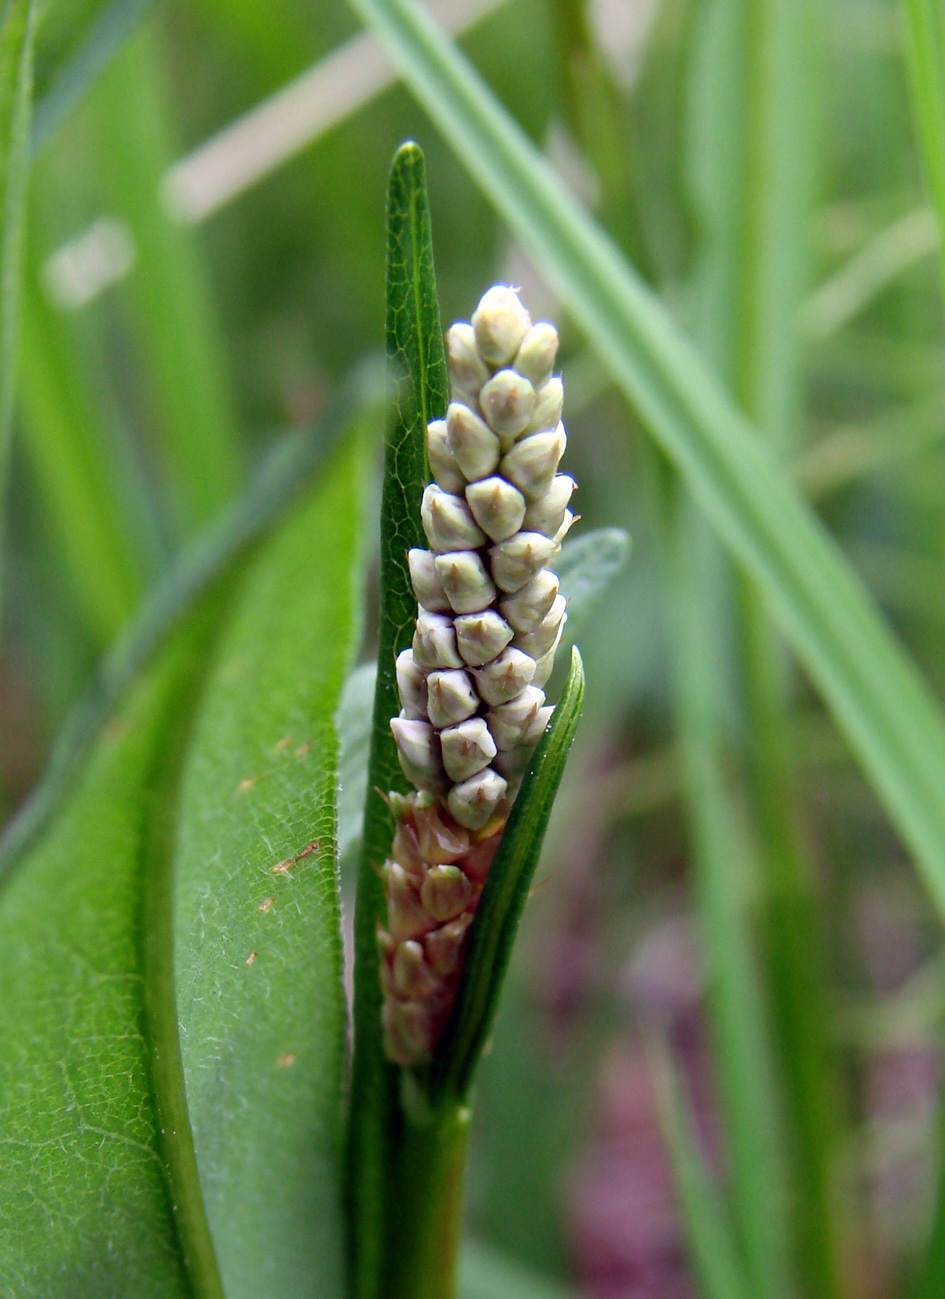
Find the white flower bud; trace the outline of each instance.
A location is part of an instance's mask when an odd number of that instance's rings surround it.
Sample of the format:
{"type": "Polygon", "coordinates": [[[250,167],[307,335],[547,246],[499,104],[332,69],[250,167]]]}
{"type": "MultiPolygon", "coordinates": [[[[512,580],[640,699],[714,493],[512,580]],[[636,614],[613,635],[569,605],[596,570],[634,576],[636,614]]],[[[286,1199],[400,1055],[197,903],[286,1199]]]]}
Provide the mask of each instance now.
{"type": "Polygon", "coordinates": [[[440,734],[442,760],[450,779],[455,782],[461,782],[476,774],[488,765],[496,755],[497,747],[484,719],[480,717],[472,717],[458,725],[444,730],[440,734]]]}
{"type": "Polygon", "coordinates": [[[500,466],[501,473],[512,482],[530,499],[540,498],[549,490],[566,446],[566,436],[564,426],[560,421],[554,432],[534,433],[516,443],[512,450],[503,457],[500,466]]]}
{"type": "Polygon", "coordinates": [[[407,649],[398,655],[395,666],[398,689],[402,707],[407,718],[413,720],[426,720],[427,684],[425,674],[417,663],[411,650],[407,649]]]}
{"type": "Polygon", "coordinates": [[[406,1067],[418,1064],[431,1054],[433,1043],[433,1025],[431,1010],[420,1002],[389,999],[383,1004],[382,1017],[385,1056],[394,1063],[406,1067]]]}
{"type": "Polygon", "coordinates": [[[479,394],[479,405],[490,427],[499,437],[504,448],[510,446],[518,435],[524,432],[529,426],[536,404],[535,390],[529,380],[512,369],[502,369],[486,382],[479,394]]]}
{"type": "Polygon", "coordinates": [[[525,336],[531,328],[531,319],[514,289],[503,285],[495,285],[483,295],[472,317],[477,347],[482,358],[491,365],[500,366],[508,364],[516,354],[525,336]]]}
{"type": "Polygon", "coordinates": [[[534,630],[519,634],[515,637],[514,645],[538,661],[557,642],[566,614],[567,602],[564,596],[559,593],[555,598],[550,611],[534,630]]]}
{"type": "Polygon", "coordinates": [[[454,626],[452,620],[447,616],[429,613],[421,608],[418,613],[412,647],[414,657],[419,666],[425,670],[431,670],[463,667],[463,660],[458,651],[454,626]]]}
{"type": "Polygon", "coordinates": [[[450,402],[447,413],[447,425],[449,445],[456,462],[467,480],[474,481],[487,476],[495,470],[501,456],[501,447],[499,439],[482,418],[466,405],[458,402],[450,402]]]}
{"type": "Polygon", "coordinates": [[[407,940],[399,945],[395,952],[392,964],[393,986],[399,996],[415,1000],[420,1000],[429,996],[438,989],[439,981],[427,962],[423,946],[415,940],[407,940]]]}
{"type": "Polygon", "coordinates": [[[432,484],[425,488],[421,504],[421,518],[426,535],[434,551],[440,553],[474,549],[484,544],[487,539],[478,527],[464,498],[445,492],[436,485],[432,484]]]}
{"type": "Polygon", "coordinates": [[[464,614],[478,612],[490,606],[495,599],[496,589],[480,556],[474,550],[453,552],[437,556],[435,562],[437,574],[448,599],[449,604],[456,613],[464,614]]]}
{"type": "Polygon", "coordinates": [[[434,970],[443,978],[456,972],[460,964],[466,937],[473,918],[468,912],[459,915],[454,919],[432,931],[425,938],[424,945],[428,961],[434,970]]]}
{"type": "Polygon", "coordinates": [[[557,576],[548,569],[543,569],[514,594],[501,601],[499,607],[502,614],[518,634],[533,631],[549,613],[558,594],[559,584],[557,576]]]}
{"type": "Polygon", "coordinates": [[[462,913],[468,904],[472,895],[473,886],[462,870],[452,865],[435,866],[428,871],[423,882],[421,893],[423,904],[430,915],[439,923],[450,921],[462,913]]]}
{"type": "Polygon", "coordinates": [[[413,590],[421,606],[430,612],[440,613],[449,611],[451,606],[436,569],[435,556],[431,551],[415,548],[408,550],[408,566],[413,590]]]}
{"type": "Polygon", "coordinates": [[[566,509],[575,487],[574,481],[569,475],[559,474],[554,477],[547,492],[536,500],[528,503],[522,525],[523,529],[539,532],[553,539],[564,521],[566,509]]]}
{"type": "Polygon", "coordinates": [[[484,702],[494,708],[510,701],[532,682],[536,667],[535,661],[529,656],[516,648],[508,648],[498,657],[475,673],[478,691],[484,702]]]}
{"type": "Polygon", "coordinates": [[[418,888],[404,869],[397,862],[389,862],[385,864],[384,874],[388,903],[388,924],[393,938],[398,942],[422,936],[434,927],[434,922],[423,906],[418,888]]]}
{"type": "Polygon", "coordinates": [[[488,767],[471,778],[452,787],[448,796],[449,808],[456,821],[472,830],[481,829],[488,821],[506,793],[507,783],[496,771],[488,767]]]}
{"type": "Polygon", "coordinates": [[[460,322],[452,325],[445,335],[448,367],[452,383],[473,398],[477,397],[480,389],[489,377],[489,370],[479,354],[476,344],[475,331],[470,323],[460,322]]]}
{"type": "Polygon", "coordinates": [[[544,704],[544,691],[528,685],[518,696],[488,713],[486,719],[491,733],[499,750],[506,750],[516,747],[522,740],[524,735],[544,704]]]}
{"type": "Polygon", "coordinates": [[[526,511],[525,499],[518,489],[501,477],[493,476],[471,484],[466,488],[466,499],[477,523],[493,542],[500,542],[514,535],[521,527],[526,511]]]}
{"type": "Polygon", "coordinates": [[[559,337],[557,329],[551,323],[541,322],[533,326],[524,338],[515,357],[514,368],[521,374],[528,378],[537,390],[547,383],[551,375],[559,345],[559,337]]]}
{"type": "Polygon", "coordinates": [[[531,721],[518,745],[497,755],[495,765],[512,785],[517,786],[521,777],[528,768],[537,745],[548,725],[554,712],[553,706],[545,706],[539,710],[531,721]]]}
{"type": "Polygon", "coordinates": [[[470,666],[477,667],[487,663],[501,653],[511,640],[514,634],[513,630],[495,610],[487,610],[481,613],[457,617],[454,622],[458,649],[465,663],[470,666]]]}
{"type": "Polygon", "coordinates": [[[456,826],[451,818],[447,819],[438,799],[432,807],[419,813],[417,820],[417,834],[421,855],[425,864],[424,869],[430,865],[451,864],[469,850],[469,836],[466,830],[456,826]]]}
{"type": "Polygon", "coordinates": [[[461,494],[466,481],[457,463],[449,444],[446,420],[434,420],[428,425],[426,438],[427,454],[434,480],[446,492],[461,494]]]}
{"type": "Polygon", "coordinates": [[[550,559],[554,546],[553,541],[537,532],[521,532],[489,550],[489,556],[493,580],[503,591],[511,593],[517,591],[535,576],[550,559]]]}
{"type": "Polygon", "coordinates": [[[563,620],[553,644],[548,651],[535,662],[535,669],[532,679],[533,684],[543,688],[550,677],[554,666],[555,656],[563,631],[563,620]]]}
{"type": "Polygon", "coordinates": [[[431,672],[427,680],[427,712],[433,725],[440,729],[454,725],[472,716],[478,709],[479,699],[468,673],[461,670],[431,672]]]}
{"type": "Polygon", "coordinates": [[[395,718],[390,721],[391,730],[398,748],[401,765],[408,779],[420,789],[434,790],[443,786],[443,771],[439,749],[439,737],[434,728],[427,722],[402,718],[395,718]]]}
{"type": "Polygon", "coordinates": [[[534,408],[528,426],[529,433],[555,429],[561,419],[563,407],[564,393],[563,383],[560,377],[555,376],[549,379],[537,393],[534,408]]]}

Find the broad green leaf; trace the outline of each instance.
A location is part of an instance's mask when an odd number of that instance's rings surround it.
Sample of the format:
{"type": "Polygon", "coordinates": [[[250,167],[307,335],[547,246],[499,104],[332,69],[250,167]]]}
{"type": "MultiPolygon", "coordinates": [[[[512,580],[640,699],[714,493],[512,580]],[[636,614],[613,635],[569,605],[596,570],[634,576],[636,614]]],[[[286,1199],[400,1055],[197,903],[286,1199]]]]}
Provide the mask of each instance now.
{"type": "Polygon", "coordinates": [[[520,920],[525,907],[550,814],[579,719],[584,690],[584,673],[579,652],[573,647],[570,672],[550,724],[537,749],[510,814],[476,912],[455,1006],[434,1059],[432,1083],[433,1096],[465,1100],[498,1006],[498,1001],[520,920]]]}
{"type": "MultiPolygon", "coordinates": [[[[0,24],[0,512],[5,504],[16,383],[18,319],[23,261],[29,137],[32,109],[34,47],[38,20],[38,0],[22,0],[6,5],[0,24]]],[[[0,590],[3,578],[3,549],[0,541],[0,590]]]]}
{"type": "Polygon", "coordinates": [[[344,1232],[341,1218],[342,1100],[346,1032],[335,834],[336,749],[333,720],[357,624],[352,566],[359,539],[358,497],[364,462],[356,446],[347,448],[313,499],[303,505],[251,572],[215,654],[215,665],[189,737],[175,815],[172,917],[176,1003],[189,1116],[204,1202],[227,1299],[277,1293],[285,1297],[341,1294],[344,1232]]]}
{"type": "Polygon", "coordinates": [[[106,160],[104,180],[113,214],[125,220],[135,244],[135,263],[127,283],[134,322],[146,362],[146,387],[157,426],[157,440],[169,493],[168,505],[177,527],[185,534],[208,519],[235,494],[243,478],[243,451],[224,359],[222,341],[206,273],[192,234],[171,220],[160,195],[160,182],[173,153],[159,32],[150,25],[131,39],[98,83],[94,95],[100,155],[106,160]]]}
{"type": "Polygon", "coordinates": [[[3,1232],[0,1273],[18,1297],[250,1295],[342,1296],[341,1168],[345,1017],[334,832],[335,742],[332,722],[355,628],[362,444],[348,441],[321,480],[243,571],[212,587],[100,739],[42,834],[10,871],[0,896],[0,930],[10,962],[0,974],[0,1110],[5,1157],[0,1173],[3,1232]]]}
{"type": "Polygon", "coordinates": [[[945,274],[945,15],[939,0],[902,0],[906,40],[907,64],[910,76],[914,117],[929,190],[936,216],[937,240],[943,274],[945,274]]]}
{"type": "MultiPolygon", "coordinates": [[[[0,974],[0,1199],[0,1272],[6,1293],[19,1299],[96,1299],[109,1294],[156,1299],[188,1299],[192,1293],[182,1252],[182,1220],[174,1217],[154,1093],[153,1048],[145,1020],[144,963],[139,941],[145,877],[158,865],[151,856],[153,821],[148,792],[159,773],[173,716],[186,710],[206,636],[194,632],[179,639],[114,717],[50,829],[8,878],[0,898],[0,932],[4,957],[0,974]]],[[[188,1219],[199,1205],[192,1182],[174,1187],[181,1214],[188,1219]]]]}
{"type": "Polygon", "coordinates": [[[423,156],[416,144],[406,144],[396,153],[390,176],[387,211],[387,357],[394,389],[394,404],[386,443],[381,515],[379,650],[355,922],[354,1052],[351,1088],[349,1175],[349,1205],[354,1265],[354,1294],[365,1299],[376,1294],[382,1273],[387,1196],[384,1179],[391,1163],[391,1141],[397,1113],[397,1071],[384,1060],[381,1037],[381,993],[375,927],[386,911],[379,869],[391,846],[394,826],[383,796],[390,790],[407,791],[389,724],[400,708],[394,666],[396,655],[411,643],[416,607],[405,556],[409,548],[424,544],[419,512],[425,476],[425,432],[427,421],[446,411],[449,387],[437,301],[423,156]]]}
{"type": "Polygon", "coordinates": [[[945,912],[945,724],[940,707],[820,523],[709,370],[604,235],[586,215],[472,69],[413,0],[351,0],[357,10],[376,30],[424,105],[552,283],[656,439],[684,477],[699,504],[738,562],[756,579],[781,628],[822,693],[885,804],[894,823],[917,858],[938,907],[945,912]]]}

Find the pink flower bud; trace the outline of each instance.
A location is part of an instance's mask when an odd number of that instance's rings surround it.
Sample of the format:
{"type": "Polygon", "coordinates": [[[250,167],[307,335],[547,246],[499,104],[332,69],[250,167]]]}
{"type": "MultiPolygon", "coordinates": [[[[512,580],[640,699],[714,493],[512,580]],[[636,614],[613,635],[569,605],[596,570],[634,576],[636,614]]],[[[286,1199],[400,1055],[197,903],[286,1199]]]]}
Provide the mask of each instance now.
{"type": "Polygon", "coordinates": [[[506,592],[512,593],[520,589],[544,567],[553,552],[554,542],[537,532],[520,532],[489,550],[489,555],[493,579],[497,586],[506,592]]]}
{"type": "Polygon", "coordinates": [[[495,742],[484,719],[480,717],[473,717],[455,726],[443,730],[440,734],[441,750],[443,764],[452,782],[461,782],[470,778],[489,765],[497,750],[495,742]]]}
{"type": "Polygon", "coordinates": [[[486,382],[479,395],[479,405],[490,427],[498,436],[504,447],[510,446],[517,436],[528,428],[534,412],[536,401],[535,391],[529,380],[512,369],[503,369],[486,382]]]}
{"type": "Polygon", "coordinates": [[[421,504],[421,520],[430,545],[438,553],[474,549],[484,544],[486,540],[485,534],[479,529],[464,498],[445,492],[434,483],[425,488],[421,504]]]}
{"type": "Polygon", "coordinates": [[[441,419],[432,422],[428,425],[426,438],[427,454],[433,476],[440,488],[447,492],[461,494],[465,486],[465,479],[456,461],[449,444],[446,421],[441,419]]]}
{"type": "Polygon", "coordinates": [[[535,661],[529,656],[516,648],[508,648],[498,657],[475,673],[478,691],[483,700],[493,708],[510,701],[532,682],[536,669],[535,661]]]}
{"type": "Polygon", "coordinates": [[[427,710],[431,723],[439,729],[454,725],[465,720],[476,712],[479,706],[479,698],[468,673],[460,670],[430,672],[427,681],[427,710]]]}
{"type": "Polygon", "coordinates": [[[551,324],[542,322],[534,325],[524,338],[514,359],[514,368],[530,380],[536,390],[545,385],[551,376],[559,345],[558,330],[551,324]]]}
{"type": "Polygon", "coordinates": [[[452,865],[441,865],[433,867],[426,873],[421,891],[422,902],[428,913],[439,923],[450,921],[464,911],[472,896],[473,886],[462,870],[452,865]]]}
{"type": "Polygon", "coordinates": [[[501,473],[512,482],[531,500],[539,499],[549,490],[566,446],[566,436],[563,423],[559,423],[554,431],[534,433],[520,440],[503,458],[500,465],[501,473]]]}
{"type": "Polygon", "coordinates": [[[475,399],[489,376],[489,369],[479,354],[476,343],[475,332],[471,324],[462,322],[453,325],[448,329],[445,336],[448,368],[452,383],[475,399]]]}
{"type": "Polygon", "coordinates": [[[411,650],[404,650],[397,658],[395,667],[397,683],[402,707],[407,718],[414,720],[427,720],[426,704],[427,698],[427,690],[426,675],[417,663],[411,650]]]}
{"type": "Polygon", "coordinates": [[[408,551],[408,567],[414,592],[420,605],[429,612],[440,613],[449,611],[451,606],[437,572],[434,552],[417,548],[413,548],[408,551]]]}
{"type": "Polygon", "coordinates": [[[508,782],[489,766],[468,780],[453,786],[448,794],[448,805],[455,819],[461,824],[472,830],[479,830],[487,823],[505,795],[508,782]]]}
{"type": "Polygon", "coordinates": [[[461,616],[454,619],[458,650],[466,664],[473,667],[484,665],[501,653],[512,639],[514,632],[507,622],[494,610],[487,610],[481,613],[461,616]]]}
{"type": "Polygon", "coordinates": [[[433,969],[441,976],[449,976],[459,968],[463,955],[466,937],[473,918],[471,914],[464,913],[428,934],[424,940],[424,945],[428,960],[433,969]]]}

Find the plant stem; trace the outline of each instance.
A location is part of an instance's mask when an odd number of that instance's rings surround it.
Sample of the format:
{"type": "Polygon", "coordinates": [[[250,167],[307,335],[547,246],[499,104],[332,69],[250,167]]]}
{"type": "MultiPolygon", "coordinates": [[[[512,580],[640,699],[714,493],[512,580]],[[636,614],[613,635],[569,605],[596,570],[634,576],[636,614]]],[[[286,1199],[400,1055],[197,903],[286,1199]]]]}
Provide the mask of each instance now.
{"type": "MultiPolygon", "coordinates": [[[[471,1112],[469,1107],[450,1098],[433,1111],[412,1094],[405,1097],[404,1121],[389,1184],[391,1209],[387,1257],[390,1269],[382,1283],[382,1299],[453,1299],[456,1292],[456,1262],[461,1231],[464,1171],[471,1112]]],[[[407,1090],[411,1090],[411,1080],[406,1078],[407,1090]]]]}

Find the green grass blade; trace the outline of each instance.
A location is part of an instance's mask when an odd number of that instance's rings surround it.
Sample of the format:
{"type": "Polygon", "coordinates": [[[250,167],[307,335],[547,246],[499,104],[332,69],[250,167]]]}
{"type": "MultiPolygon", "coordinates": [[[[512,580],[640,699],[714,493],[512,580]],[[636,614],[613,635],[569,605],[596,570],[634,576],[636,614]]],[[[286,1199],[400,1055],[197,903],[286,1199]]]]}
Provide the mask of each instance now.
{"type": "Polygon", "coordinates": [[[127,43],[96,87],[95,99],[101,156],[107,159],[105,181],[113,213],[127,222],[135,242],[136,260],[127,284],[135,323],[146,361],[146,381],[159,432],[159,444],[169,488],[169,507],[180,530],[185,533],[207,520],[234,495],[242,482],[244,458],[224,358],[224,349],[205,272],[193,234],[171,221],[160,196],[160,181],[173,156],[163,70],[156,30],[149,26],[127,43]]]}
{"type": "MultiPolygon", "coordinates": [[[[711,12],[716,25],[706,33],[710,55],[692,108],[696,125],[695,163],[708,213],[703,291],[697,315],[704,346],[730,384],[738,402],[781,457],[795,444],[806,395],[798,320],[800,304],[810,276],[809,232],[813,222],[813,167],[817,48],[812,38],[814,14],[805,0],[786,6],[775,0],[720,0],[711,12]]],[[[738,583],[735,616],[738,663],[702,685],[706,693],[723,698],[729,680],[739,683],[735,711],[746,718],[740,751],[742,798],[747,793],[752,842],[749,854],[762,930],[761,954],[781,1093],[762,1103],[774,1115],[784,1101],[781,1143],[792,1158],[782,1163],[796,1190],[779,1201],[785,1221],[778,1231],[769,1212],[760,1212],[752,1157],[741,1163],[749,1184],[732,1188],[738,1221],[755,1223],[764,1234],[751,1248],[753,1287],[760,1291],[774,1280],[765,1235],[777,1234],[782,1258],[790,1240],[806,1292],[826,1297],[837,1292],[831,1170],[838,1127],[834,1106],[838,1082],[826,1041],[828,1010],[813,874],[798,835],[784,656],[754,581],[738,583]]],[[[722,844],[702,866],[719,873],[714,892],[737,887],[722,844]]],[[[703,607],[707,638],[719,615],[697,586],[689,591],[689,600],[703,607]]],[[[763,1088],[765,1074],[754,1069],[742,1077],[743,1086],[763,1088]]],[[[699,637],[692,637],[689,654],[699,655],[699,637]]],[[[738,1113],[729,1111],[729,1125],[739,1125],[738,1113]]],[[[708,540],[700,533],[694,543],[701,550],[708,540]]],[[[726,781],[717,779],[718,792],[725,796],[726,781]]],[[[742,924],[753,920],[742,907],[742,924]]],[[[727,959],[724,943],[716,962],[727,959]]]]}
{"type": "Polygon", "coordinates": [[[674,1169],[676,1185],[690,1249],[704,1299],[747,1299],[756,1292],[750,1287],[744,1274],[728,1214],[718,1190],[713,1184],[698,1147],[691,1114],[679,1075],[667,1047],[659,1047],[650,1058],[663,1132],[674,1169]]]}
{"type": "MultiPolygon", "coordinates": [[[[36,0],[6,4],[0,31],[0,518],[4,518],[16,384],[18,320],[24,252],[29,137],[32,109],[33,62],[38,10],[36,0]]],[[[0,594],[2,590],[4,561],[3,543],[0,539],[0,594]]]]}
{"type": "Polygon", "coordinates": [[[491,1029],[517,930],[525,907],[550,814],[579,719],[584,691],[583,665],[578,650],[573,647],[570,672],[550,724],[539,745],[511,811],[476,912],[455,1005],[434,1059],[432,1082],[433,1096],[464,1100],[468,1095],[476,1068],[491,1029]]]}
{"type": "Polygon", "coordinates": [[[469,65],[413,0],[351,0],[381,38],[438,125],[553,284],[660,445],[682,473],[699,504],[739,563],[756,578],[781,628],[826,699],[907,844],[915,854],[938,907],[945,912],[945,723],[940,706],[876,611],[875,606],[818,521],[703,362],[596,225],[584,213],[469,65]]]}
{"type": "Polygon", "coordinates": [[[786,1296],[790,1291],[787,1169],[768,1023],[748,899],[749,850],[738,814],[732,743],[723,716],[727,697],[720,685],[725,679],[716,638],[707,633],[718,613],[712,607],[712,591],[718,592],[718,555],[706,539],[707,526],[688,499],[680,501],[667,547],[671,565],[671,621],[678,737],[691,822],[695,895],[702,934],[713,1057],[731,1169],[731,1193],[746,1272],[758,1296],[786,1296]]]}
{"type": "Polygon", "coordinates": [[[901,0],[906,32],[906,60],[910,75],[914,117],[929,190],[937,219],[939,251],[942,271],[945,278],[945,15],[939,0],[901,0]]]}
{"type": "Polygon", "coordinates": [[[384,1060],[381,1036],[381,994],[375,927],[386,912],[379,870],[390,849],[394,826],[383,796],[389,790],[407,791],[389,724],[400,708],[394,667],[396,655],[410,644],[417,610],[406,561],[407,549],[424,544],[419,512],[425,476],[425,432],[427,421],[444,413],[448,402],[448,378],[437,301],[423,156],[417,145],[408,142],[396,153],[390,176],[387,213],[387,355],[394,392],[394,406],[386,443],[381,508],[381,540],[379,653],[355,921],[354,1053],[351,1088],[349,1167],[349,1220],[353,1258],[353,1289],[358,1299],[374,1299],[382,1277],[386,1205],[385,1177],[391,1161],[391,1138],[397,1107],[395,1069],[384,1060]]]}
{"type": "Polygon", "coordinates": [[[48,87],[37,99],[33,118],[32,147],[34,153],[39,151],[55,133],[91,85],[152,6],[154,0],[112,0],[102,6],[89,23],[75,48],[56,72],[48,87]]]}
{"type": "Polygon", "coordinates": [[[20,440],[45,507],[44,525],[52,532],[93,641],[99,649],[105,648],[137,608],[144,584],[144,563],[119,493],[120,484],[106,455],[107,443],[56,317],[43,298],[38,282],[30,275],[24,288],[21,325],[22,413],[20,440]]]}

